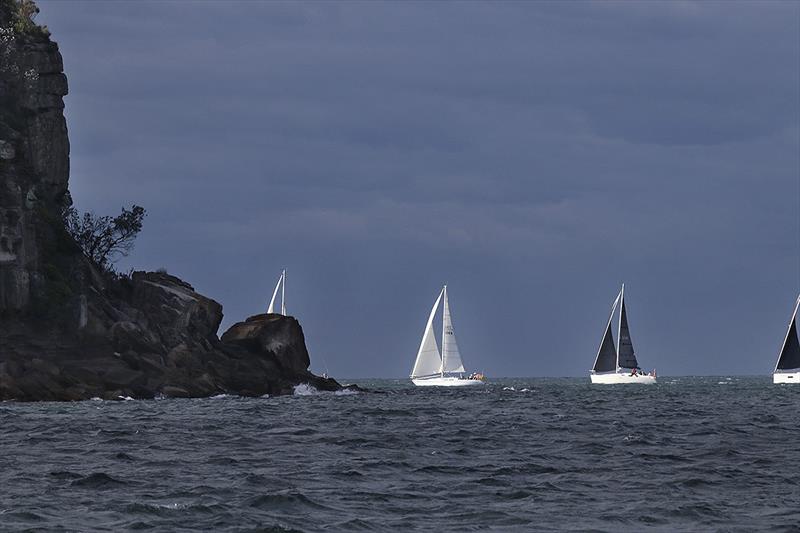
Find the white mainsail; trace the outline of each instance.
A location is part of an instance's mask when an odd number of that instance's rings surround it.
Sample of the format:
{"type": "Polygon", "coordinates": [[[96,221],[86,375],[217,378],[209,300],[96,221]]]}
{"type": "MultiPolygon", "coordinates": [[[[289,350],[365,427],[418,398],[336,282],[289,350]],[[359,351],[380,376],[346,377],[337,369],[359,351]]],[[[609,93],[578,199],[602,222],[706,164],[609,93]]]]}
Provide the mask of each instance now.
{"type": "Polygon", "coordinates": [[[453,329],[447,294],[446,284],[443,289],[444,300],[443,319],[442,350],[442,373],[464,373],[465,371],[460,355],[453,329]]]}
{"type": "Polygon", "coordinates": [[[281,290],[281,310],[280,314],[286,316],[285,295],[285,284],[286,272],[287,271],[283,270],[276,285],[268,308],[267,313],[275,313],[275,304],[279,289],[281,290]]]}
{"type": "Polygon", "coordinates": [[[430,313],[411,375],[412,378],[442,374],[442,360],[436,340],[433,328],[433,321],[441,299],[444,292],[444,288],[437,298],[430,313]]]}

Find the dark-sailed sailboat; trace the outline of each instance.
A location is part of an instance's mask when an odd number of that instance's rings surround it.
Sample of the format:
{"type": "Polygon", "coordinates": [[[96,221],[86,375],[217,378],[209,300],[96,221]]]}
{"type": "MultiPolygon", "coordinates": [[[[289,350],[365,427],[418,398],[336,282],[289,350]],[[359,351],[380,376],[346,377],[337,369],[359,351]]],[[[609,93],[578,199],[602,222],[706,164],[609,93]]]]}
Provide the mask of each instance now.
{"type": "Polygon", "coordinates": [[[647,384],[656,383],[655,373],[645,374],[639,367],[631,340],[624,299],[624,283],[613,304],[607,324],[594,365],[590,373],[591,383],[606,384],[636,383],[647,384]],[[619,315],[618,334],[619,343],[615,346],[612,330],[613,319],[618,305],[620,309],[619,315]]]}
{"type": "Polygon", "coordinates": [[[787,330],[778,358],[773,375],[773,383],[800,383],[800,340],[798,339],[797,324],[797,319],[798,307],[800,307],[800,296],[798,296],[787,330]]]}

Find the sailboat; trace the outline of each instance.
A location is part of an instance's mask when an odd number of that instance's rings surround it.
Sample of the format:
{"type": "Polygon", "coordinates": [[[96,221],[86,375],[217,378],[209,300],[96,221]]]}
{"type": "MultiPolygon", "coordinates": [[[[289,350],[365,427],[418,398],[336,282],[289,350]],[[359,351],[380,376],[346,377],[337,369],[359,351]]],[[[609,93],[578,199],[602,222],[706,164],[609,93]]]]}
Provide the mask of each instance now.
{"type": "Polygon", "coordinates": [[[417,386],[466,386],[483,384],[483,376],[474,374],[464,378],[466,372],[459,351],[452,324],[447,293],[446,284],[437,297],[429,316],[411,375],[412,382],[417,386]],[[443,318],[442,349],[440,353],[433,327],[434,318],[443,300],[443,318]]]}
{"type": "Polygon", "coordinates": [[[628,324],[624,298],[624,283],[614,302],[595,362],[590,374],[591,383],[604,384],[618,384],[629,383],[652,384],[656,382],[655,372],[647,374],[640,370],[633,348],[628,324]],[[614,341],[612,331],[612,323],[618,304],[620,309],[619,316],[618,335],[619,341],[616,347],[614,341]]]}
{"type": "Polygon", "coordinates": [[[279,290],[281,295],[281,305],[279,314],[286,316],[285,295],[285,291],[286,269],[282,270],[282,271],[274,290],[267,312],[268,314],[272,314],[276,313],[275,306],[279,290]]]}
{"type": "Polygon", "coordinates": [[[773,383],[800,383],[800,342],[798,339],[797,322],[798,307],[800,307],[800,296],[798,296],[789,324],[773,375],[773,383]]]}

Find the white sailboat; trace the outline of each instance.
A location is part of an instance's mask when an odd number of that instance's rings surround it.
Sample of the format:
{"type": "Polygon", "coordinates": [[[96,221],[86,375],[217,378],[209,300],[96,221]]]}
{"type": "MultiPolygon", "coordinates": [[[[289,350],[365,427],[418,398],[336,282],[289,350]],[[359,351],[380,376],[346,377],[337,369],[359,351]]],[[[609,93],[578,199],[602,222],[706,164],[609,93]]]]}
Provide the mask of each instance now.
{"type": "Polygon", "coordinates": [[[786,335],[777,360],[773,375],[773,383],[800,383],[800,341],[798,340],[797,323],[796,325],[798,310],[800,303],[800,296],[798,296],[789,324],[786,335]]]}
{"type": "Polygon", "coordinates": [[[281,306],[279,314],[286,316],[285,293],[286,270],[283,269],[276,285],[266,313],[271,314],[276,313],[275,308],[276,300],[280,289],[281,306]]]}
{"type": "Polygon", "coordinates": [[[417,386],[466,386],[483,384],[482,375],[463,377],[466,372],[458,348],[452,324],[447,293],[447,286],[445,285],[436,300],[430,313],[411,375],[412,382],[417,386]],[[440,304],[443,300],[443,319],[442,349],[440,353],[434,332],[433,322],[440,304]]]}
{"type": "Polygon", "coordinates": [[[628,383],[651,384],[656,382],[655,372],[647,374],[640,370],[633,348],[628,325],[624,299],[624,283],[618,295],[614,301],[608,321],[594,365],[590,373],[591,383],[604,384],[621,384],[628,383]],[[618,333],[619,341],[616,347],[613,339],[612,328],[612,323],[616,309],[620,305],[618,333]]]}

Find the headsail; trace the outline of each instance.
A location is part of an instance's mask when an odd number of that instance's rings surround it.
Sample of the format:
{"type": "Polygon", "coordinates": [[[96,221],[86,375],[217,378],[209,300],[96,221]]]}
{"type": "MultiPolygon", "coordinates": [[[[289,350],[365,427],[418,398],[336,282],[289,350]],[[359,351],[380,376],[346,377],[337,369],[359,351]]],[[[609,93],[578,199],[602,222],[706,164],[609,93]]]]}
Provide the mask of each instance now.
{"type": "Polygon", "coordinates": [[[268,307],[267,313],[275,313],[275,305],[279,289],[281,290],[281,314],[286,316],[285,295],[285,282],[286,272],[287,271],[283,270],[275,287],[270,303],[268,307]]]}
{"type": "Polygon", "coordinates": [[[605,372],[616,371],[616,362],[617,356],[611,327],[613,318],[620,296],[618,295],[613,304],[606,328],[593,368],[594,372],[605,372]]]}
{"type": "Polygon", "coordinates": [[[433,321],[441,299],[444,292],[444,288],[437,298],[430,313],[422,339],[411,375],[411,378],[423,377],[436,375],[442,373],[442,360],[436,340],[433,328],[433,321]]]}
{"type": "Polygon", "coordinates": [[[798,340],[797,325],[797,319],[798,307],[800,307],[800,296],[799,296],[792,315],[784,342],[779,355],[775,370],[788,370],[800,368],[800,341],[798,340]]]}
{"type": "Polygon", "coordinates": [[[443,319],[442,354],[442,369],[443,373],[464,373],[465,371],[461,358],[455,336],[450,313],[446,285],[443,289],[444,300],[443,319]]]}
{"type": "Polygon", "coordinates": [[[624,297],[624,284],[620,293],[621,306],[620,307],[620,317],[619,334],[617,356],[617,367],[629,369],[638,368],[638,364],[632,344],[627,318],[624,297]]]}

